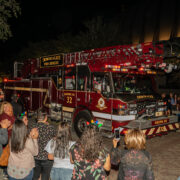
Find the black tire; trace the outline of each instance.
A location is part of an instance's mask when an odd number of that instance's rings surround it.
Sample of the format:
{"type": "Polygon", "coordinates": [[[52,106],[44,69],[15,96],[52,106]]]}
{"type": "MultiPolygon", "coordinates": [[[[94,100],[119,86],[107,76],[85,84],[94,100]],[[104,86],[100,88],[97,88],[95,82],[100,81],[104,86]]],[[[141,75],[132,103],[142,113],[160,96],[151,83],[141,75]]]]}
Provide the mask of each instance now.
{"type": "Polygon", "coordinates": [[[74,129],[78,137],[80,137],[82,134],[84,130],[87,126],[87,122],[91,123],[90,122],[92,119],[92,117],[88,111],[84,110],[85,111],[80,111],[77,115],[74,122],[74,129]]]}

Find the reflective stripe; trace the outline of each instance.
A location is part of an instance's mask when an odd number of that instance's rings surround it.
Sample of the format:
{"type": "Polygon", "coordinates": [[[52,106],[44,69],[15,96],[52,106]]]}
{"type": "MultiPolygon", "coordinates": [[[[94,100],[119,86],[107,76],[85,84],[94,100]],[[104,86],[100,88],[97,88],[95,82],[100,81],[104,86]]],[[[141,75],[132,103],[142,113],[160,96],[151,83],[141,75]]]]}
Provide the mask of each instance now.
{"type": "Polygon", "coordinates": [[[152,135],[153,135],[163,132],[167,132],[171,130],[178,129],[179,127],[179,123],[175,123],[173,124],[169,124],[162,126],[152,128],[144,129],[143,131],[147,136],[152,135]]]}
{"type": "Polygon", "coordinates": [[[175,123],[175,127],[178,128],[179,128],[179,123],[175,123]]]}
{"type": "Polygon", "coordinates": [[[72,112],[74,111],[74,108],[68,107],[63,106],[62,109],[63,111],[72,112]]]}
{"type": "Polygon", "coordinates": [[[171,130],[175,129],[174,128],[172,124],[168,124],[169,129],[171,130]]]}
{"type": "Polygon", "coordinates": [[[148,134],[146,135],[150,135],[153,134],[153,133],[155,129],[156,128],[151,128],[148,134]]]}
{"type": "Polygon", "coordinates": [[[94,112],[95,111],[92,112],[93,116],[100,118],[108,119],[112,120],[111,119],[113,120],[120,121],[128,121],[135,120],[135,115],[122,116],[118,115],[113,115],[104,113],[94,112]]]}
{"type": "Polygon", "coordinates": [[[5,89],[13,90],[26,91],[40,92],[46,92],[49,90],[47,89],[37,88],[33,88],[19,87],[13,87],[5,86],[5,89]]]}

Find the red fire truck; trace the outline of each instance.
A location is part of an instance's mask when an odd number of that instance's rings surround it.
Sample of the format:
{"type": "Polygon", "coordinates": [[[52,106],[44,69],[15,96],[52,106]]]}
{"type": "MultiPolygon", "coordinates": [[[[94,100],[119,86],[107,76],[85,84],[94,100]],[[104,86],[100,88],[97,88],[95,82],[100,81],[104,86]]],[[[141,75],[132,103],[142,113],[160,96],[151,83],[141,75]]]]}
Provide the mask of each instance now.
{"type": "Polygon", "coordinates": [[[172,115],[166,116],[166,105],[155,91],[155,85],[153,77],[157,75],[158,71],[166,70],[174,67],[164,63],[163,52],[163,44],[145,43],[135,45],[122,45],[88,50],[77,52],[51,55],[33,59],[28,59],[22,63],[15,62],[14,79],[6,81],[4,86],[7,99],[14,93],[18,93],[23,102],[25,108],[28,112],[28,114],[35,113],[38,108],[42,107],[46,107],[51,119],[57,121],[70,121],[75,130],[77,135],[81,135],[85,127],[90,123],[96,123],[103,134],[108,137],[112,137],[115,128],[119,128],[122,135],[130,128],[139,128],[143,130],[147,136],[162,134],[170,130],[176,130],[179,126],[177,116],[172,115]],[[17,68],[21,63],[21,69],[17,68]]]}

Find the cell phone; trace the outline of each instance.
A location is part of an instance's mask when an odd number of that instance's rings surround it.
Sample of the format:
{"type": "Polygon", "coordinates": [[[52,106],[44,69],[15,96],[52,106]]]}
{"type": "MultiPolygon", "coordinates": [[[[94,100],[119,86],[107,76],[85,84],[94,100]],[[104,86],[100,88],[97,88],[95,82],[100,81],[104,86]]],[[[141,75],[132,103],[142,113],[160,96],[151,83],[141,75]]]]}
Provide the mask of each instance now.
{"type": "Polygon", "coordinates": [[[117,140],[120,140],[120,130],[121,129],[117,128],[115,129],[114,130],[114,135],[117,140]]]}

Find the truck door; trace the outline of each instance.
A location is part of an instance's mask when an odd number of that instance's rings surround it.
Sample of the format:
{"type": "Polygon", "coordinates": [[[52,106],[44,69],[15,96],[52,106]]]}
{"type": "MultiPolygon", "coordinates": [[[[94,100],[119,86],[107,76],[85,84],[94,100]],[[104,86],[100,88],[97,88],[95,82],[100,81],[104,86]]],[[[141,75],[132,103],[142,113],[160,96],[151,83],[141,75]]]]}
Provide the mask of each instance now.
{"type": "Polygon", "coordinates": [[[76,90],[77,94],[77,100],[76,107],[80,107],[82,106],[86,108],[89,106],[90,100],[90,95],[89,97],[90,89],[90,72],[88,66],[78,66],[77,69],[77,92],[76,90]]]}
{"type": "Polygon", "coordinates": [[[102,123],[102,127],[100,127],[110,131],[112,130],[112,118],[113,102],[112,95],[113,97],[112,85],[111,83],[112,79],[110,73],[104,72],[96,72],[92,74],[92,91],[90,99],[91,99],[90,108],[95,119],[99,121],[99,123],[102,123]]]}
{"type": "Polygon", "coordinates": [[[77,99],[76,101],[77,96],[76,85],[77,87],[76,80],[76,67],[74,66],[72,67],[66,67],[64,73],[63,86],[64,84],[64,91],[62,93],[62,97],[63,101],[62,106],[62,116],[64,121],[68,121],[72,122],[73,116],[74,110],[75,112],[76,105],[77,99]]]}
{"type": "Polygon", "coordinates": [[[62,90],[62,69],[58,69],[60,70],[53,74],[51,74],[51,80],[52,78],[51,85],[51,90],[49,87],[49,89],[51,96],[51,107],[50,109],[51,119],[53,119],[57,121],[60,121],[62,118],[62,106],[64,102],[63,103],[62,93],[65,93],[62,90]]]}

